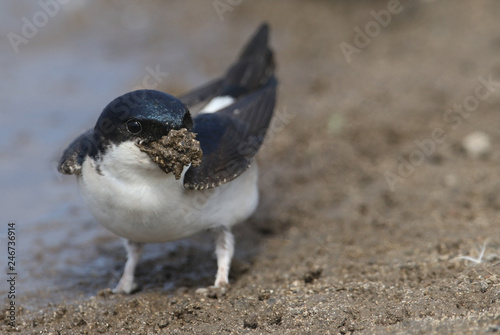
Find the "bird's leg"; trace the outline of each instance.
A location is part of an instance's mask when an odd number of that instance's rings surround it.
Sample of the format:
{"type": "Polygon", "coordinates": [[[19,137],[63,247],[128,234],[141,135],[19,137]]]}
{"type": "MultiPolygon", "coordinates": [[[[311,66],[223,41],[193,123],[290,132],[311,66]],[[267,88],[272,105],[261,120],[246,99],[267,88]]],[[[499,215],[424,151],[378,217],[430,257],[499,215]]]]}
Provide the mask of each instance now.
{"type": "Polygon", "coordinates": [[[195,292],[211,297],[217,297],[221,294],[224,294],[228,283],[228,277],[234,250],[234,236],[226,226],[217,230],[218,234],[216,240],[216,249],[215,253],[217,258],[217,262],[218,268],[216,278],[214,285],[206,288],[200,288],[195,292]]]}
{"type": "Polygon", "coordinates": [[[216,288],[230,284],[229,283],[228,278],[231,262],[233,256],[234,250],[234,236],[227,227],[224,227],[219,230],[218,235],[216,241],[216,253],[218,269],[214,286],[216,288]]]}
{"type": "Polygon", "coordinates": [[[127,252],[127,260],[125,265],[124,272],[117,286],[113,289],[113,293],[123,293],[130,294],[137,286],[134,280],[134,276],[135,270],[140,258],[142,251],[142,243],[133,242],[126,239],[124,239],[124,245],[127,252]]]}

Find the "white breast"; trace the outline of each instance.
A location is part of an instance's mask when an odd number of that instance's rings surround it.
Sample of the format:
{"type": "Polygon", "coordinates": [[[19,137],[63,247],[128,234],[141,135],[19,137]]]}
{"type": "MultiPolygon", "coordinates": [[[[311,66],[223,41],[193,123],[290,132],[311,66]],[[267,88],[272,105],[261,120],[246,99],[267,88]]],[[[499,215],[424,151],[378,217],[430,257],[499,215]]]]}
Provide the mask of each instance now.
{"type": "Polygon", "coordinates": [[[137,242],[164,242],[186,237],[203,230],[220,226],[230,226],[246,219],[255,210],[258,201],[257,178],[257,168],[255,164],[239,177],[231,182],[213,189],[201,191],[188,190],[183,187],[183,179],[186,167],[180,180],[176,180],[172,173],[166,174],[155,165],[147,155],[139,150],[133,142],[126,142],[117,146],[113,146],[100,163],[88,157],[84,161],[79,183],[83,195],[92,213],[101,224],[118,235],[137,242]]]}

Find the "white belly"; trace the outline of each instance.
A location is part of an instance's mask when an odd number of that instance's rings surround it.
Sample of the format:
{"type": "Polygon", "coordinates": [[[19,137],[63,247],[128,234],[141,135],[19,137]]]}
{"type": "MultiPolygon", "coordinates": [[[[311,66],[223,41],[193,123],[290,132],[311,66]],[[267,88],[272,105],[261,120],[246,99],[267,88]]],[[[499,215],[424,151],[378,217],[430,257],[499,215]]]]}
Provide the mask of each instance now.
{"type": "Polygon", "coordinates": [[[181,178],[177,181],[171,173],[166,174],[157,167],[146,154],[142,153],[134,144],[126,143],[112,149],[113,153],[99,164],[101,174],[95,170],[95,162],[89,158],[84,161],[79,183],[83,195],[92,213],[102,225],[119,236],[138,242],[165,242],[186,237],[207,229],[222,226],[230,226],[248,218],[256,208],[258,200],[257,179],[257,168],[255,163],[243,174],[231,182],[212,189],[202,191],[188,190],[183,187],[183,179],[186,168],[181,178]],[[134,157],[130,157],[132,151],[134,157]]]}

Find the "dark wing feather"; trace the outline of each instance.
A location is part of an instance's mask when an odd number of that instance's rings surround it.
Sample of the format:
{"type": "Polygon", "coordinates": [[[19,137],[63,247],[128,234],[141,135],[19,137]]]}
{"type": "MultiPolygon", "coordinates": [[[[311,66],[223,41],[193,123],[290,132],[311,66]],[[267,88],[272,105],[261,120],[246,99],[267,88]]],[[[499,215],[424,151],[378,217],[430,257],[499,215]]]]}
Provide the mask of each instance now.
{"type": "Polygon", "coordinates": [[[272,52],[268,46],[269,25],[263,23],[244,48],[238,60],[226,72],[222,86],[221,96],[231,96],[235,98],[244,95],[257,89],[266,83],[273,74],[275,66],[272,52]]]}
{"type": "Polygon", "coordinates": [[[216,187],[234,179],[244,172],[249,166],[253,157],[255,156],[263,141],[272,116],[275,104],[277,81],[273,76],[265,86],[246,96],[230,106],[216,113],[199,114],[194,120],[195,125],[192,131],[197,134],[203,153],[202,163],[198,167],[191,166],[187,171],[184,177],[184,186],[189,189],[194,189],[198,190],[216,187]]]}
{"type": "Polygon", "coordinates": [[[91,129],[81,135],[72,142],[65,150],[59,162],[58,167],[58,172],[65,174],[80,174],[84,158],[88,155],[92,155],[96,153],[98,148],[98,139],[95,138],[93,129],[91,129]]]}
{"type": "Polygon", "coordinates": [[[272,51],[268,47],[269,26],[264,23],[257,30],[250,40],[245,46],[238,59],[227,71],[223,77],[207,83],[198,88],[179,97],[179,99],[191,108],[199,103],[206,102],[217,96],[229,96],[236,98],[249,93],[265,84],[273,74],[274,66],[272,51]]]}

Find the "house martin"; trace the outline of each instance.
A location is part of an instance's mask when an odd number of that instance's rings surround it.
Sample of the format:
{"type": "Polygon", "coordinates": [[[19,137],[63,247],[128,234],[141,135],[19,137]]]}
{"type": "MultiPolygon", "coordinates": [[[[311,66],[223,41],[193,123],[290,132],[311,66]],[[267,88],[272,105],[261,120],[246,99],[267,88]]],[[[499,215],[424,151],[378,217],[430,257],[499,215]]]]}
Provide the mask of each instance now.
{"type": "Polygon", "coordinates": [[[134,274],[144,243],[159,243],[185,238],[204,230],[217,231],[216,244],[217,271],[214,287],[219,288],[228,284],[228,276],[234,249],[234,238],[230,230],[232,226],[247,219],[256,209],[258,202],[258,171],[254,158],[263,141],[275,107],[277,83],[274,73],[273,53],[268,44],[269,28],[267,24],[262,24],[224,75],[178,98],[155,90],[137,90],[118,97],[104,108],[94,127],[75,139],[64,151],[58,168],[61,173],[76,175],[79,186],[91,212],[100,224],[124,239],[127,256],[124,272],[113,292],[130,293],[135,289],[134,274]],[[194,118],[189,111],[196,108],[200,111],[194,118]]]}

